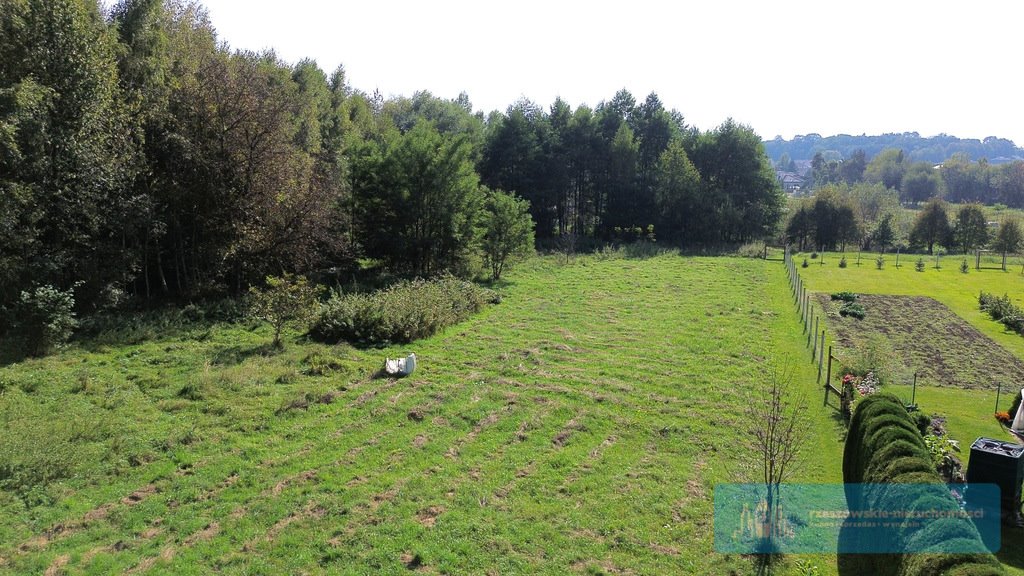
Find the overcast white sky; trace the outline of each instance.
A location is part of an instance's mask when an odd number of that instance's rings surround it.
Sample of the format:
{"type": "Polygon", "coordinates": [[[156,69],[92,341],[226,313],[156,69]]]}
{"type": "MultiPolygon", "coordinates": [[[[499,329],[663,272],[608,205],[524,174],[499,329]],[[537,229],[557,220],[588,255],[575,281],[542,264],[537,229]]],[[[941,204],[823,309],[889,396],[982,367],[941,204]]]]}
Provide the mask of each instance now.
{"type": "Polygon", "coordinates": [[[575,108],[582,103],[594,106],[626,87],[639,101],[655,90],[667,108],[677,108],[690,124],[707,131],[730,117],[753,127],[765,139],[811,133],[827,135],[917,131],[924,137],[944,133],[964,138],[1004,137],[1024,146],[1024,80],[1022,73],[1024,2],[877,0],[855,2],[706,0],[698,3],[639,0],[613,3],[553,0],[437,0],[427,1],[203,0],[221,39],[238,49],[274,48],[286,62],[311,57],[328,73],[342,63],[352,86],[365,91],[408,96],[421,89],[449,99],[467,91],[476,110],[503,110],[522,95],[547,108],[559,95],[575,108]]]}

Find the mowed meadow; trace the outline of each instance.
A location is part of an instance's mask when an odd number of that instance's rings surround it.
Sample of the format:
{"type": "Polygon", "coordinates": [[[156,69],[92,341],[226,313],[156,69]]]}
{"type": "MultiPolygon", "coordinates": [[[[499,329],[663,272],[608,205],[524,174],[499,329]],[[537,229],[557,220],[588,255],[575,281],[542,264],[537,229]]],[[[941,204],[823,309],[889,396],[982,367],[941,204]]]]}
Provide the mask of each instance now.
{"type": "MultiPolygon", "coordinates": [[[[832,409],[824,409],[783,264],[751,259],[660,256],[636,260],[621,255],[537,258],[516,270],[497,288],[504,300],[462,324],[412,345],[377,351],[313,344],[290,332],[283,351],[268,350],[268,326],[202,323],[82,341],[47,359],[20,361],[0,368],[0,415],[8,431],[0,446],[25,486],[0,493],[0,571],[8,573],[343,574],[389,573],[512,574],[744,574],[752,571],[752,558],[716,554],[713,545],[713,490],[717,483],[757,479],[744,412],[752,388],[776,367],[787,370],[808,405],[807,443],[795,481],[840,482],[843,427],[832,409]],[[420,362],[413,376],[397,380],[372,377],[386,355],[397,356],[415,350],[420,362]]],[[[835,556],[803,558],[834,574],[835,556]]]]}

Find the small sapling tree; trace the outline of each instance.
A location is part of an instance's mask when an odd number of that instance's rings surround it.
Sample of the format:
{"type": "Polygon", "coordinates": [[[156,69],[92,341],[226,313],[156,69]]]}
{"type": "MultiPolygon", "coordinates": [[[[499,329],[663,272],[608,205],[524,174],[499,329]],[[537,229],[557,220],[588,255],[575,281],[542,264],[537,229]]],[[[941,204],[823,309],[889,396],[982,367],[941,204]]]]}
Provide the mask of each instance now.
{"type": "MultiPolygon", "coordinates": [[[[758,480],[764,484],[766,491],[766,513],[770,522],[782,522],[779,498],[781,484],[791,478],[796,468],[797,460],[806,441],[809,428],[807,420],[807,406],[803,398],[795,396],[792,389],[791,376],[785,371],[773,366],[763,380],[751,387],[745,414],[748,437],[752,439],[752,457],[757,459],[756,466],[760,472],[758,480]]],[[[776,533],[776,529],[768,530],[769,540],[776,533]]],[[[768,550],[773,550],[772,542],[768,541],[768,550]]]]}
{"type": "Polygon", "coordinates": [[[267,276],[265,288],[251,287],[250,292],[251,301],[250,314],[255,318],[270,323],[274,331],[273,346],[277,348],[281,347],[280,335],[285,325],[290,322],[307,323],[313,317],[318,296],[318,288],[309,284],[305,277],[286,274],[281,277],[267,276]]]}
{"type": "Polygon", "coordinates": [[[1003,269],[1005,271],[1007,254],[1018,251],[1024,239],[1024,233],[1022,233],[1019,223],[1015,220],[1010,219],[1003,222],[996,235],[992,247],[1002,253],[1003,269]]]}

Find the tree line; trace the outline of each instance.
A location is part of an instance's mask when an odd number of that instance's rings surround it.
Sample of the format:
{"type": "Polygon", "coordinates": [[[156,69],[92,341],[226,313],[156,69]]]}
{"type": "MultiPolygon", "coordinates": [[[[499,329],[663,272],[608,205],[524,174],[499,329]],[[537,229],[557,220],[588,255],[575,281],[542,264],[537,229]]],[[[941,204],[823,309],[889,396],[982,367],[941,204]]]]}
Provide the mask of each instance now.
{"type": "Polygon", "coordinates": [[[595,108],[580,106],[574,110],[560,98],[547,111],[529,101],[517,101],[504,114],[493,112],[487,119],[487,133],[480,168],[484,182],[494,187],[519,191],[529,200],[540,241],[570,234],[610,241],[652,227],[660,240],[684,244],[746,241],[772,232],[782,211],[782,198],[758,137],[749,127],[728,120],[712,131],[701,132],[687,125],[679,111],[665,109],[655,93],[640,103],[624,89],[595,108]]]}
{"type": "Polygon", "coordinates": [[[828,159],[849,158],[859,150],[873,157],[888,149],[902,149],[911,161],[923,161],[937,164],[957,154],[964,154],[973,161],[987,159],[993,163],[1003,163],[1014,160],[1024,159],[1024,150],[1008,139],[991,136],[983,139],[964,139],[944,134],[931,137],[923,137],[916,132],[875,135],[839,135],[823,137],[819,134],[798,135],[791,140],[784,140],[780,135],[765,142],[766,151],[775,162],[785,156],[797,160],[808,160],[821,152],[828,159]]]}
{"type": "Polygon", "coordinates": [[[188,0],[122,0],[105,10],[97,0],[0,0],[0,303],[8,308],[42,285],[73,290],[78,310],[88,312],[131,298],[149,300],[240,294],[272,274],[325,274],[354,269],[368,258],[399,274],[427,276],[443,272],[498,277],[512,260],[541,245],[582,237],[604,242],[643,236],[673,243],[742,242],[774,231],[784,203],[760,139],[749,127],[729,121],[706,133],[685,124],[681,113],[665,109],[654,93],[639,104],[625,89],[593,109],[556,100],[547,110],[523,99],[503,112],[475,113],[466,94],[447,101],[425,92],[389,98],[352,89],[342,67],[326,74],[312,59],[286,64],[272,52],[233,51],[220,41],[202,5],[188,0]]]}
{"type": "MultiPolygon", "coordinates": [[[[879,184],[896,191],[901,202],[908,204],[918,204],[939,196],[952,203],[977,203],[989,205],[1000,204],[1016,208],[1024,208],[1024,159],[1002,164],[991,164],[984,159],[974,162],[964,153],[957,153],[938,164],[924,161],[912,161],[902,149],[889,148],[868,159],[863,150],[854,151],[848,158],[828,159],[819,151],[812,160],[810,178],[814,188],[837,184],[855,185],[860,183],[879,184]]],[[[790,163],[789,158],[783,158],[781,162],[790,163]]]]}
{"type": "MultiPolygon", "coordinates": [[[[1002,230],[989,230],[981,205],[1024,208],[1024,160],[996,165],[984,161],[972,162],[963,154],[956,154],[938,166],[928,162],[912,162],[900,149],[887,149],[869,159],[861,149],[853,152],[849,158],[829,159],[817,152],[811,163],[809,177],[813,196],[792,199],[784,234],[785,238],[802,249],[844,249],[849,243],[863,248],[885,250],[889,248],[916,249],[932,253],[936,245],[965,253],[995,240],[994,247],[1005,253],[1017,250],[1016,243],[1005,240],[1014,237],[1018,224],[1009,220],[1004,223],[1006,239],[999,241],[1002,230]],[[961,205],[951,224],[946,201],[961,205]],[[915,219],[910,217],[906,208],[922,208],[915,219]]],[[[783,169],[794,162],[784,156],[776,167],[783,169]]]]}
{"type": "Polygon", "coordinates": [[[811,198],[797,200],[793,205],[783,233],[785,240],[800,250],[845,250],[850,246],[883,252],[891,249],[920,251],[933,254],[937,246],[966,255],[977,249],[988,247],[1005,255],[1019,250],[1024,242],[1024,232],[1015,218],[1006,218],[993,229],[979,204],[964,204],[953,210],[941,198],[932,198],[911,218],[898,202],[896,192],[879,185],[860,185],[851,186],[830,185],[821,189],[811,198]]]}

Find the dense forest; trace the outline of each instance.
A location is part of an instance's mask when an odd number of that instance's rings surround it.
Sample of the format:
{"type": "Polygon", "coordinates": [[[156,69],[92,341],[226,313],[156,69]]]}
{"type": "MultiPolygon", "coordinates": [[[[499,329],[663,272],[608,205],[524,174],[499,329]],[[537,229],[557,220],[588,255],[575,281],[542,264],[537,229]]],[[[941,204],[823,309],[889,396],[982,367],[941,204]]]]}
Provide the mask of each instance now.
{"type": "Polygon", "coordinates": [[[799,135],[790,140],[785,140],[778,136],[765,142],[766,151],[775,162],[785,156],[796,161],[811,159],[820,152],[828,161],[851,157],[858,151],[862,151],[870,159],[887,149],[900,149],[912,161],[922,161],[938,164],[955,155],[965,155],[969,160],[976,161],[985,160],[993,165],[1016,160],[1024,160],[1024,150],[1009,140],[995,137],[988,137],[983,140],[971,139],[962,139],[944,134],[931,137],[922,137],[915,132],[897,134],[893,133],[874,136],[861,136],[841,135],[823,137],[818,134],[799,135]]]}
{"type": "Polygon", "coordinates": [[[475,113],[466,94],[449,101],[424,92],[389,98],[352,89],[342,67],[328,74],[312,61],[285,63],[272,52],[233,51],[219,40],[202,6],[186,0],[122,0],[108,9],[95,0],[0,0],[0,305],[10,311],[30,293],[45,288],[72,295],[81,313],[121,303],[238,294],[272,274],[323,274],[377,261],[399,275],[430,275],[447,271],[470,278],[497,267],[493,247],[504,242],[502,233],[530,218],[541,247],[583,240],[624,241],[640,237],[678,244],[741,242],[775,230],[784,202],[760,138],[748,127],[729,121],[706,133],[687,125],[679,112],[666,109],[653,92],[640,103],[625,89],[594,108],[557,101],[545,108],[528,101],[515,102],[505,112],[475,113]]]}

